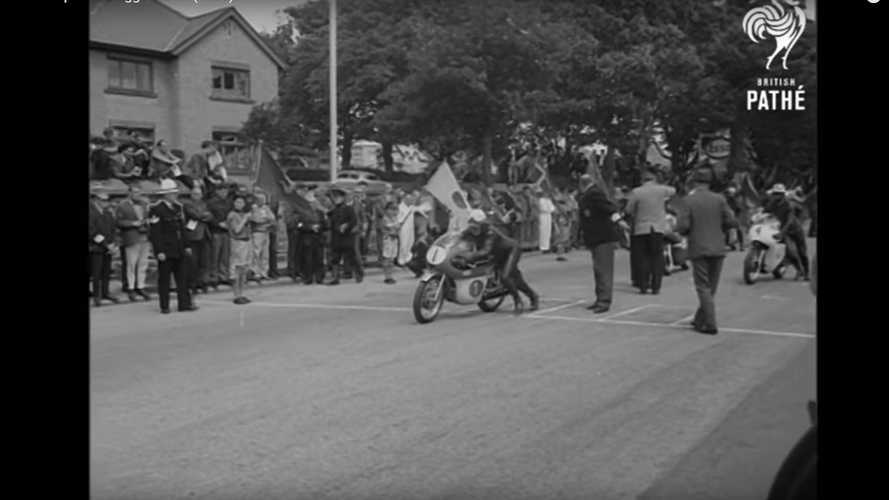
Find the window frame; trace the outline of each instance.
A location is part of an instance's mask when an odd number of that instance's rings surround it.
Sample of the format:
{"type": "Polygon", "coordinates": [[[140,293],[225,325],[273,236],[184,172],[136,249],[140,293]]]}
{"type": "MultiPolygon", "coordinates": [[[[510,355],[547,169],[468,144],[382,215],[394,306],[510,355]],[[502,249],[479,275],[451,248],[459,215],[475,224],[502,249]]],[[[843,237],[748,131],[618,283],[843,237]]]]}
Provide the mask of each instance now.
{"type": "Polygon", "coordinates": [[[210,98],[216,100],[235,102],[248,103],[252,104],[252,90],[251,71],[249,66],[238,64],[230,64],[213,62],[211,65],[210,98]],[[239,92],[238,79],[238,74],[244,75],[246,83],[246,95],[239,92]],[[225,80],[226,74],[232,74],[232,90],[225,89],[225,80]],[[220,82],[221,88],[215,88],[215,80],[217,77],[217,71],[222,81],[220,82]]]}
{"type": "Polygon", "coordinates": [[[147,97],[158,97],[155,91],[154,78],[155,74],[154,69],[154,61],[144,58],[118,54],[108,54],[106,59],[107,63],[106,68],[107,83],[105,93],[147,97]],[[147,78],[148,88],[138,88],[139,81],[138,74],[138,69],[136,71],[136,88],[123,87],[122,71],[124,63],[129,63],[134,65],[138,68],[140,65],[147,67],[148,74],[147,78]],[[112,65],[117,65],[118,77],[117,83],[112,81],[111,72],[112,65]]]}

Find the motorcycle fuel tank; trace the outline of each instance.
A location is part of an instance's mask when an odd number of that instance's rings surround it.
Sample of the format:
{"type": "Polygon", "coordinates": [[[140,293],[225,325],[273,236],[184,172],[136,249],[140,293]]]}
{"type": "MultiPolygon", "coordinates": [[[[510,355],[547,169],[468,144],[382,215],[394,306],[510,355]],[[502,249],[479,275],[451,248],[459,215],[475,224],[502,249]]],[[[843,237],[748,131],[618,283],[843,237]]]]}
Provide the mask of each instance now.
{"type": "Polygon", "coordinates": [[[486,276],[477,277],[462,279],[455,279],[455,302],[462,304],[474,304],[479,302],[485,289],[486,280],[486,276]]]}

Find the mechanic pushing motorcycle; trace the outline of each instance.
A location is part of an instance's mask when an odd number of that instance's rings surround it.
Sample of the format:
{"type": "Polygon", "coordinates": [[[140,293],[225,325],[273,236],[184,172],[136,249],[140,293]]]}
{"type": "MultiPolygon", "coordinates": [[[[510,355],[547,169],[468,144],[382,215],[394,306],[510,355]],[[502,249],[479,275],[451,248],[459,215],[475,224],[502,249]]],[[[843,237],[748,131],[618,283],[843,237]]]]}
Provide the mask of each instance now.
{"type": "Polygon", "coordinates": [[[797,279],[809,280],[809,260],[807,254],[807,247],[803,228],[795,209],[788,198],[788,192],[783,184],[777,183],[767,193],[767,197],[763,203],[763,211],[774,215],[781,222],[781,231],[785,236],[788,258],[797,269],[797,279]]]}
{"type": "Polygon", "coordinates": [[[495,266],[500,275],[501,282],[514,300],[514,314],[520,314],[525,308],[519,291],[526,295],[530,302],[529,311],[536,311],[539,307],[539,295],[528,285],[518,267],[518,262],[521,255],[521,246],[515,239],[508,237],[503,229],[496,227],[480,209],[472,209],[470,216],[469,226],[461,233],[461,239],[474,243],[475,250],[462,256],[467,261],[471,263],[493,257],[495,266]]]}

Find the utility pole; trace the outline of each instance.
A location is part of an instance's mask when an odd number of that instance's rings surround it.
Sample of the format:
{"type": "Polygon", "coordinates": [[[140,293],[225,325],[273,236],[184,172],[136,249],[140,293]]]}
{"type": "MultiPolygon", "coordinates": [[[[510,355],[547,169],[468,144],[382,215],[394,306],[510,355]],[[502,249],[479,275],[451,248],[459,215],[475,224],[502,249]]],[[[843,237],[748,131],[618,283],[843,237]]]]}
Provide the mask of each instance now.
{"type": "Polygon", "coordinates": [[[336,51],[337,24],[336,15],[336,0],[329,0],[329,16],[330,20],[329,39],[329,85],[330,115],[329,119],[330,125],[329,137],[330,173],[330,181],[335,183],[337,172],[337,91],[337,79],[336,70],[337,66],[336,51]]]}

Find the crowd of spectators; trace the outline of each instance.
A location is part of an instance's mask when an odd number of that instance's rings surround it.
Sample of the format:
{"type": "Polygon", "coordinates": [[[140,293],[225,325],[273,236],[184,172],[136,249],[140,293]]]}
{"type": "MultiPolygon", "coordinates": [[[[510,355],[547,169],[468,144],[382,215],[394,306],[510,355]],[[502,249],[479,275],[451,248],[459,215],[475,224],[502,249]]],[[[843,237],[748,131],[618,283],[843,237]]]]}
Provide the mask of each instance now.
{"type": "MultiPolygon", "coordinates": [[[[127,193],[103,193],[100,187],[92,195],[90,229],[91,296],[97,306],[103,299],[118,301],[110,292],[109,282],[112,256],[120,259],[122,289],[131,301],[150,299],[145,286],[153,251],[149,235],[149,207],[165,196],[143,191],[138,180],[182,183],[175,202],[182,206],[183,246],[188,249],[181,286],[194,295],[224,286],[231,287],[237,303],[249,302],[244,293],[246,282],[278,279],[283,274],[302,284],[338,284],[344,279],[363,280],[366,265],[375,264],[383,268],[383,284],[395,284],[395,267],[401,267],[419,277],[425,267],[425,253],[433,240],[456,225],[442,204],[421,188],[396,187],[370,193],[363,181],[347,191],[316,185],[282,180],[283,195],[278,199],[259,188],[230,183],[222,157],[213,141],[207,141],[186,161],[183,152],[169,149],[162,139],[150,147],[135,134],[116,140],[109,129],[101,139],[91,141],[90,168],[92,180],[118,179],[130,185],[127,193]],[[278,248],[286,252],[286,270],[278,273],[278,248]]],[[[553,254],[559,262],[572,250],[582,246],[577,188],[572,185],[562,188],[539,183],[490,186],[465,185],[471,205],[498,220],[523,247],[553,254]]],[[[640,225],[621,234],[623,248],[645,248],[646,261],[661,267],[664,275],[687,267],[683,257],[684,239],[675,232],[676,212],[666,196],[662,206],[667,224],[640,225]]],[[[637,211],[629,195],[618,189],[614,199],[623,212],[637,211]]],[[[743,250],[743,229],[726,242],[743,250]]],[[[740,220],[746,220],[744,207],[733,205],[740,220]]],[[[641,261],[634,257],[634,283],[641,261]]],[[[661,286],[657,277],[649,285],[654,291],[661,286]]],[[[645,266],[644,275],[661,275],[645,266]]],[[[725,192],[731,205],[733,190],[725,192]]],[[[649,174],[646,183],[655,179],[649,174]]]]}

